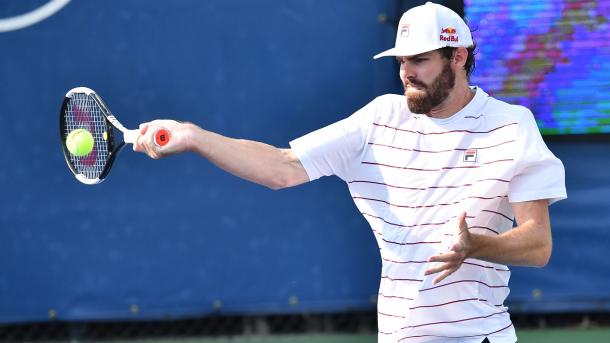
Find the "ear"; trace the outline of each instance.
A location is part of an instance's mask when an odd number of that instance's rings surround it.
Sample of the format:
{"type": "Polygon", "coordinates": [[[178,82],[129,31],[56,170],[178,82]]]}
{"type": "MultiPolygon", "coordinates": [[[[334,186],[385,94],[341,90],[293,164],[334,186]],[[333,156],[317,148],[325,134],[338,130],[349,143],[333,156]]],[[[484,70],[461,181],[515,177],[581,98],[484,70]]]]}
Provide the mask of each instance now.
{"type": "Polygon", "coordinates": [[[452,63],[459,69],[463,69],[466,62],[469,54],[467,49],[463,47],[459,47],[454,51],[452,63]]]}

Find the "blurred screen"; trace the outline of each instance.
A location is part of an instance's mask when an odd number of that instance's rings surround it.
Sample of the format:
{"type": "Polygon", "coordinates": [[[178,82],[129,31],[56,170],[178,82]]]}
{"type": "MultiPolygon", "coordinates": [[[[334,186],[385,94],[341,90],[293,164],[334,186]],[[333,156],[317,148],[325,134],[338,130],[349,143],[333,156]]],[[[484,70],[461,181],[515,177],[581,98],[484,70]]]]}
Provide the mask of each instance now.
{"type": "Polygon", "coordinates": [[[478,46],[476,68],[471,78],[471,83],[480,87],[494,97],[508,102],[525,106],[532,110],[543,134],[550,135],[604,133],[610,133],[610,0],[465,0],[465,15],[478,46]]]}

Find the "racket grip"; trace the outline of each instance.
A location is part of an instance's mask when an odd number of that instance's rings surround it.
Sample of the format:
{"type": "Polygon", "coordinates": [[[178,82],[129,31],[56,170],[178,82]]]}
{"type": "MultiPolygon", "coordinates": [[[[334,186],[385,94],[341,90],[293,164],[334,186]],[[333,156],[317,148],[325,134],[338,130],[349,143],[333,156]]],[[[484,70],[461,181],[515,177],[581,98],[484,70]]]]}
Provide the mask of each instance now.
{"type": "Polygon", "coordinates": [[[169,131],[165,129],[158,129],[154,134],[154,141],[157,146],[162,147],[166,145],[169,141],[170,137],[169,131]]]}
{"type": "Polygon", "coordinates": [[[132,144],[135,143],[137,139],[140,134],[138,129],[134,130],[127,130],[123,132],[123,140],[126,142],[124,143],[128,143],[132,144]]]}
{"type": "MultiPolygon", "coordinates": [[[[170,134],[168,130],[164,129],[160,129],[154,132],[154,142],[158,147],[162,147],[166,145],[169,141],[170,134]]],[[[124,138],[125,143],[129,143],[131,144],[135,143],[140,134],[140,129],[134,130],[128,130],[124,132],[124,138]]]]}

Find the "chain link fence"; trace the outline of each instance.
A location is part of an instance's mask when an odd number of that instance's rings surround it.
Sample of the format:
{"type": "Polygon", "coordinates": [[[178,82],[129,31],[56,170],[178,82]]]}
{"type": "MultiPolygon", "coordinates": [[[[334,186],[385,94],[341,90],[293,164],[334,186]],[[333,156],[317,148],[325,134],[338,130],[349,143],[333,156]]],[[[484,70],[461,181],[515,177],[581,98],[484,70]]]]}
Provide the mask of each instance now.
{"type": "MultiPolygon", "coordinates": [[[[237,338],[260,337],[269,337],[287,335],[336,335],[345,334],[372,337],[373,341],[377,331],[376,311],[362,311],[360,312],[316,314],[302,314],[255,316],[238,316],[216,315],[198,318],[174,320],[151,321],[93,322],[71,322],[53,321],[41,323],[8,324],[0,325],[0,342],[71,342],[164,339],[178,341],[195,338],[207,339],[233,337],[237,338]]],[[[585,329],[610,327],[610,313],[600,312],[598,313],[551,313],[543,314],[519,313],[511,315],[517,330],[536,328],[540,329],[567,328],[585,329]]]]}
{"type": "Polygon", "coordinates": [[[336,334],[341,333],[352,334],[375,335],[377,331],[376,313],[374,311],[362,312],[319,314],[278,315],[258,316],[229,316],[217,315],[192,319],[152,321],[106,322],[68,322],[54,321],[42,323],[0,325],[0,342],[60,342],[130,340],[160,338],[212,337],[245,337],[268,336],[290,334],[336,334]]]}

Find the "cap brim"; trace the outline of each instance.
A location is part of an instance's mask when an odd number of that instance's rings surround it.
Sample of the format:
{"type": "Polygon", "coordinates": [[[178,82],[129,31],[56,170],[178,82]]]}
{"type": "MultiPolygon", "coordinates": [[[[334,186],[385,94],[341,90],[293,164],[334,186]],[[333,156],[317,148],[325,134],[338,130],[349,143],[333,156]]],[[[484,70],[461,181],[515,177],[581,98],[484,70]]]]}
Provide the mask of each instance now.
{"type": "Polygon", "coordinates": [[[422,48],[402,47],[395,47],[380,53],[374,56],[373,58],[376,59],[383,57],[394,56],[411,56],[423,53],[437,49],[439,47],[427,48],[422,48]]]}
{"type": "MultiPolygon", "coordinates": [[[[449,44],[440,44],[436,46],[429,46],[425,48],[409,47],[395,47],[388,50],[382,52],[374,56],[373,59],[377,59],[382,57],[395,56],[412,56],[420,54],[438,49],[445,47],[451,46],[455,47],[462,46],[461,44],[456,46],[449,44]]],[[[472,46],[472,42],[470,41],[466,47],[472,46]]]]}
{"type": "Polygon", "coordinates": [[[377,59],[383,57],[392,56],[396,56],[394,55],[393,54],[393,50],[395,50],[395,48],[394,48],[387,50],[378,54],[373,57],[373,59],[377,59]]]}

